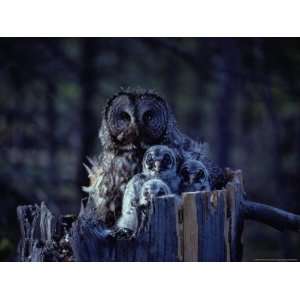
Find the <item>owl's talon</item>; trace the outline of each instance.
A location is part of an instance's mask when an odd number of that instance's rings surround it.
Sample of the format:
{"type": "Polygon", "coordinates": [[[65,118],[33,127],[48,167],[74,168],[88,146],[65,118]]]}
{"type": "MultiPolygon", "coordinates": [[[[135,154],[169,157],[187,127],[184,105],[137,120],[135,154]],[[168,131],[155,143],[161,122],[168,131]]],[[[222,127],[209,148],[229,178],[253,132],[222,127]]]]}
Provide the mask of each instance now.
{"type": "Polygon", "coordinates": [[[126,240],[130,239],[134,237],[134,233],[131,229],[125,228],[119,228],[115,230],[110,234],[116,239],[121,240],[126,240]]]}

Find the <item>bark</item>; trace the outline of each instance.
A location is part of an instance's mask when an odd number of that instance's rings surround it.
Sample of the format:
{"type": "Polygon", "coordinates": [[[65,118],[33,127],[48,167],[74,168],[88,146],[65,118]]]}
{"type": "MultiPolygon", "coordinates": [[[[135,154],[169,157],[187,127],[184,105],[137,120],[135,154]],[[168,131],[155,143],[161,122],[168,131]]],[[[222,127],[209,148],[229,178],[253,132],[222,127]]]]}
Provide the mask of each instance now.
{"type": "Polygon", "coordinates": [[[243,215],[245,219],[254,220],[263,223],[281,231],[290,230],[300,232],[300,216],[296,214],[291,213],[284,210],[260,203],[249,201],[242,201],[242,209],[243,215]]]}
{"type": "Polygon", "coordinates": [[[229,165],[230,159],[231,148],[233,141],[232,121],[234,113],[236,92],[237,90],[236,86],[238,83],[238,78],[234,74],[238,71],[239,57],[239,52],[234,39],[223,39],[221,42],[221,53],[216,68],[218,80],[218,87],[220,92],[217,99],[216,110],[216,140],[218,144],[217,151],[217,158],[219,165],[227,167],[229,165]],[[224,70],[228,70],[229,69],[232,71],[224,73],[224,70]]]}
{"type": "Polygon", "coordinates": [[[91,211],[81,214],[78,220],[73,226],[71,236],[71,243],[74,255],[76,261],[178,261],[178,238],[176,222],[177,222],[177,211],[175,205],[175,201],[174,197],[167,197],[162,199],[158,199],[154,203],[154,211],[151,218],[149,230],[144,230],[136,238],[125,240],[120,240],[113,238],[111,231],[101,221],[97,220],[97,216],[91,211]]]}
{"type": "Polygon", "coordinates": [[[231,174],[231,179],[224,190],[218,190],[211,192],[184,193],[182,203],[179,207],[173,196],[156,199],[148,230],[142,230],[139,235],[131,239],[120,240],[115,237],[113,229],[108,228],[99,220],[95,211],[84,207],[84,202],[81,212],[77,218],[70,216],[55,217],[48,209],[43,202],[41,206],[20,206],[17,210],[22,236],[19,247],[19,261],[26,261],[165,261],[241,261],[243,254],[242,233],[243,235],[244,220],[250,219],[269,225],[279,230],[291,230],[299,232],[300,228],[300,216],[285,211],[274,207],[246,200],[241,171],[236,171],[231,174]]]}

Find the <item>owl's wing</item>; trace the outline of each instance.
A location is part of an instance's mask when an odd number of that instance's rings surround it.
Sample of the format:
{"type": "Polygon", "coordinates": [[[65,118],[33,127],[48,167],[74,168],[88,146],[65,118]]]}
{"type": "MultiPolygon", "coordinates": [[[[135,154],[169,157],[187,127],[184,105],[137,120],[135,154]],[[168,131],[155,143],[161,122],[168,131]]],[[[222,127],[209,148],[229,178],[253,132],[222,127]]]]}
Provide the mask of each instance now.
{"type": "Polygon", "coordinates": [[[146,181],[146,177],[142,174],[137,174],[129,181],[126,187],[123,198],[122,207],[122,214],[117,223],[118,227],[128,228],[134,232],[136,232],[138,225],[138,213],[137,208],[139,200],[140,191],[144,182],[146,181]]]}
{"type": "Polygon", "coordinates": [[[207,158],[202,160],[203,163],[206,167],[208,171],[209,175],[209,181],[211,189],[212,190],[218,189],[222,189],[226,184],[227,182],[224,170],[211,160],[207,158]]]}
{"type": "Polygon", "coordinates": [[[146,180],[146,177],[142,174],[136,174],[128,183],[125,190],[122,205],[122,212],[124,212],[131,208],[129,207],[135,206],[138,204],[139,200],[140,192],[143,185],[146,180]]]}
{"type": "Polygon", "coordinates": [[[98,160],[96,159],[92,159],[88,157],[87,159],[88,159],[90,165],[88,166],[87,164],[83,163],[83,165],[85,168],[88,174],[89,181],[89,186],[84,186],[83,185],[82,190],[90,194],[91,193],[95,191],[99,186],[100,182],[102,181],[103,173],[104,173],[102,168],[98,160]]]}

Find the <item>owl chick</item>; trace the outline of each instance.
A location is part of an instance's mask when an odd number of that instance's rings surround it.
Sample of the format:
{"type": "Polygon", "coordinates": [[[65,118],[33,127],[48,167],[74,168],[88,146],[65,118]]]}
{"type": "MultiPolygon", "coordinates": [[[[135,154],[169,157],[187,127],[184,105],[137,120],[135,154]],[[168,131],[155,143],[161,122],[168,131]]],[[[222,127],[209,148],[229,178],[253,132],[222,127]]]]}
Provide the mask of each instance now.
{"type": "Polygon", "coordinates": [[[177,173],[177,165],[176,152],[172,149],[166,146],[162,145],[157,145],[149,148],[146,152],[143,159],[143,168],[142,173],[148,178],[158,178],[164,181],[170,188],[173,193],[177,193],[178,187],[179,187],[180,179],[177,173]]]}
{"type": "Polygon", "coordinates": [[[207,169],[205,165],[200,161],[199,160],[189,159],[181,166],[179,173],[181,178],[180,189],[181,192],[185,192],[206,191],[210,191],[211,189],[209,178],[209,174],[207,169]]]}
{"type": "Polygon", "coordinates": [[[171,191],[168,185],[163,181],[157,178],[153,178],[155,179],[150,179],[144,182],[140,189],[139,193],[134,193],[136,197],[132,197],[133,195],[130,190],[131,189],[126,189],[124,197],[123,208],[123,212],[117,223],[117,232],[116,234],[117,238],[128,238],[131,236],[136,236],[142,230],[146,230],[149,228],[152,212],[153,214],[153,203],[154,199],[159,199],[159,197],[170,195],[171,191]]]}

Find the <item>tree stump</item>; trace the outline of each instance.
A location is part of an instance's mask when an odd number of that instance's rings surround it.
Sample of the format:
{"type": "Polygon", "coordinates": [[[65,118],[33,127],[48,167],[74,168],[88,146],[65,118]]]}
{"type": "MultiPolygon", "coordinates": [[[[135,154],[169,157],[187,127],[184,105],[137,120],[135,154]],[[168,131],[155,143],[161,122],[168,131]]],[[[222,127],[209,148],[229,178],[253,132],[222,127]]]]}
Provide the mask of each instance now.
{"type": "Polygon", "coordinates": [[[182,197],[183,199],[182,209],[183,213],[182,236],[183,243],[182,247],[183,261],[239,261],[242,257],[242,249],[241,236],[243,228],[243,222],[240,204],[243,198],[243,191],[240,172],[232,173],[232,177],[224,190],[217,190],[210,192],[200,192],[184,193],[182,197]]]}
{"type": "Polygon", "coordinates": [[[105,227],[97,218],[96,214],[92,211],[84,212],[73,225],[71,233],[71,243],[75,261],[178,261],[178,236],[176,222],[177,224],[177,211],[175,197],[171,196],[158,198],[153,204],[153,211],[150,222],[149,230],[143,230],[137,238],[125,240],[119,240],[112,237],[110,230],[105,227]]]}
{"type": "Polygon", "coordinates": [[[245,193],[241,171],[228,171],[229,181],[224,189],[210,192],[202,192],[184,193],[179,206],[175,196],[168,196],[155,199],[148,230],[142,230],[137,237],[126,240],[119,240],[114,237],[111,230],[106,227],[98,218],[94,210],[82,208],[78,217],[68,216],[54,217],[43,202],[41,206],[22,206],[17,209],[18,218],[20,223],[22,236],[19,246],[19,261],[26,261],[241,261],[243,252],[242,237],[244,220],[251,219],[271,226],[279,230],[291,230],[300,231],[300,216],[274,207],[255,202],[248,201],[245,193]]]}

